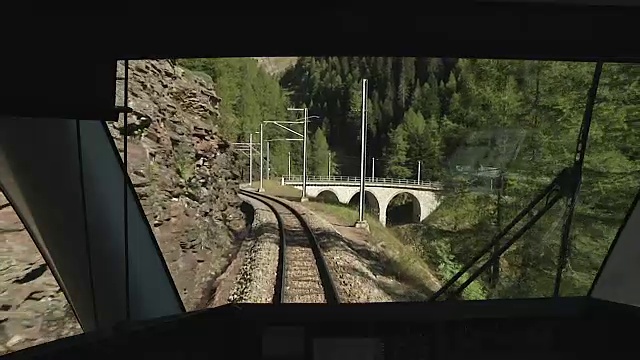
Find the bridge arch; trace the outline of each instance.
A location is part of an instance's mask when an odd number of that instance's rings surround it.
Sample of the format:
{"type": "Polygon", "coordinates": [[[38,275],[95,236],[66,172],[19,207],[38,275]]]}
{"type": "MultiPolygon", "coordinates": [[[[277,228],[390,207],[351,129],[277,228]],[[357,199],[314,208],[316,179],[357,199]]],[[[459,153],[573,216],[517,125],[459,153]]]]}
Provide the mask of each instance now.
{"type": "Polygon", "coordinates": [[[325,189],[321,191],[314,197],[317,199],[323,202],[328,203],[340,203],[340,200],[338,194],[333,190],[329,189],[325,189]]]}
{"type": "MultiPolygon", "coordinates": [[[[353,196],[358,190],[357,188],[347,188],[320,186],[307,186],[307,194],[309,197],[318,198],[322,193],[330,192],[337,197],[338,201],[343,204],[348,204],[350,200],[353,196]]],[[[296,186],[296,188],[302,189],[301,185],[300,187],[296,186]]]]}
{"type": "MultiPolygon", "coordinates": [[[[381,203],[375,193],[375,192],[365,189],[365,211],[369,213],[379,217],[382,212],[381,203]]],[[[359,203],[360,191],[356,191],[351,198],[348,203],[349,204],[357,207],[359,203]]]]}
{"type": "Polygon", "coordinates": [[[423,207],[419,199],[410,191],[401,191],[396,192],[390,196],[389,200],[384,210],[385,214],[384,218],[387,224],[397,224],[416,223],[421,221],[423,207]]]}

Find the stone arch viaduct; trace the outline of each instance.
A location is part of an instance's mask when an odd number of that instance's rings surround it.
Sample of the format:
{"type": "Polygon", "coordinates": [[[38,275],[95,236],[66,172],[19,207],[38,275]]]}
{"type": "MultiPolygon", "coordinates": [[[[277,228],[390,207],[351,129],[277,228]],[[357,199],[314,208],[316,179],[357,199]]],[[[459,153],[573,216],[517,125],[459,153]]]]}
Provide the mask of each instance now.
{"type": "MultiPolygon", "coordinates": [[[[401,194],[408,194],[413,200],[413,222],[420,222],[439,206],[439,194],[441,187],[440,183],[402,179],[376,178],[365,178],[365,190],[366,202],[374,207],[378,214],[380,223],[386,226],[387,220],[387,208],[392,199],[401,194]]],[[[333,176],[331,177],[307,176],[307,196],[316,197],[324,193],[329,193],[334,195],[340,203],[347,204],[360,192],[360,177],[333,176]]],[[[302,190],[302,176],[284,176],[281,181],[282,185],[288,185],[302,190]]]]}

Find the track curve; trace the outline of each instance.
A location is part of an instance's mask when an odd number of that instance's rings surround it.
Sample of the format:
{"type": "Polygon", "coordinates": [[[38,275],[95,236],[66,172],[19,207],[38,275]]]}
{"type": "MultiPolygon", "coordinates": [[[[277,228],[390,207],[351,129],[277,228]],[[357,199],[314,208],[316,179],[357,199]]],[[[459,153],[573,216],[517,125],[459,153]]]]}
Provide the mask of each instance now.
{"type": "Polygon", "coordinates": [[[277,274],[273,302],[278,303],[317,303],[338,304],[340,300],[332,277],[321,251],[318,240],[303,216],[293,207],[279,198],[241,189],[240,193],[263,203],[274,213],[278,222],[280,235],[280,245],[277,274]]]}

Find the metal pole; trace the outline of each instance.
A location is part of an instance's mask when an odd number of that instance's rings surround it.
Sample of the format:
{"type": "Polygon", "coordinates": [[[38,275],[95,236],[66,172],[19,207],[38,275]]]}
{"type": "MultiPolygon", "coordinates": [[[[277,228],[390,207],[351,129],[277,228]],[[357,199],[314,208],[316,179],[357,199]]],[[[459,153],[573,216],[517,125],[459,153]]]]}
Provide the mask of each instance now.
{"type": "Polygon", "coordinates": [[[288,152],[288,176],[291,177],[291,152],[288,152]]]}
{"type": "Polygon", "coordinates": [[[372,157],[372,174],[371,172],[372,181],[375,181],[373,180],[375,177],[375,158],[372,157]]]}
{"type": "Polygon", "coordinates": [[[252,181],[253,165],[252,157],[253,149],[252,133],[250,133],[249,146],[250,144],[249,155],[249,182],[251,188],[253,185],[252,181]]]}
{"type": "MultiPolygon", "coordinates": [[[[496,188],[497,192],[496,217],[496,225],[497,231],[502,231],[502,204],[501,202],[503,193],[504,179],[504,174],[501,169],[499,180],[500,182],[496,188]]],[[[493,248],[492,256],[494,256],[495,260],[492,266],[490,282],[493,291],[495,289],[499,281],[500,275],[500,257],[496,254],[499,252],[500,248],[499,244],[496,244],[493,248]]],[[[491,294],[495,296],[495,293],[491,294]]]]}
{"type": "Polygon", "coordinates": [[[568,264],[571,248],[571,232],[576,202],[580,192],[585,155],[589,134],[592,119],[592,115],[602,70],[603,62],[599,61],[595,66],[592,83],[588,95],[583,119],[578,138],[573,167],[571,168],[572,180],[570,187],[570,192],[567,197],[565,208],[565,219],[562,230],[562,234],[554,287],[554,297],[559,297],[563,271],[568,264]]]}
{"type": "Polygon", "coordinates": [[[267,165],[267,174],[266,179],[269,180],[270,178],[270,143],[271,142],[267,141],[267,155],[266,159],[267,165]]]}
{"type": "Polygon", "coordinates": [[[263,181],[263,123],[261,123],[260,126],[260,186],[258,191],[260,192],[264,192],[263,181]]]}
{"type": "Polygon", "coordinates": [[[420,184],[421,178],[421,162],[422,161],[418,160],[418,165],[417,176],[417,180],[418,184],[420,184]]]}
{"type": "Polygon", "coordinates": [[[302,196],[301,201],[305,201],[307,198],[306,186],[307,178],[307,150],[308,116],[308,110],[305,106],[304,111],[304,121],[303,154],[303,179],[302,196]]]}
{"type": "Polygon", "coordinates": [[[356,226],[360,223],[363,228],[365,223],[364,217],[365,185],[366,152],[366,94],[367,80],[363,78],[362,85],[362,106],[361,129],[361,159],[360,163],[361,167],[360,176],[360,188],[359,211],[359,220],[356,226]]]}
{"type": "Polygon", "coordinates": [[[331,173],[331,151],[329,151],[328,158],[328,176],[330,179],[331,173]]]}
{"type": "MultiPolygon", "coordinates": [[[[130,277],[129,254],[129,233],[128,222],[129,218],[128,195],[128,184],[126,175],[125,174],[123,184],[124,185],[123,192],[124,196],[123,201],[123,209],[124,251],[124,263],[125,289],[126,321],[130,320],[131,316],[130,306],[131,302],[130,295],[130,277]]],[[[129,68],[128,60],[124,60],[124,105],[125,109],[129,107],[128,98],[128,90],[129,68]]],[[[126,133],[123,137],[124,144],[123,158],[124,172],[127,173],[128,169],[128,139],[126,133]]],[[[128,127],[128,111],[125,110],[123,115],[124,127],[126,130],[128,127]]],[[[85,226],[86,224],[86,210],[85,212],[85,226]]]]}

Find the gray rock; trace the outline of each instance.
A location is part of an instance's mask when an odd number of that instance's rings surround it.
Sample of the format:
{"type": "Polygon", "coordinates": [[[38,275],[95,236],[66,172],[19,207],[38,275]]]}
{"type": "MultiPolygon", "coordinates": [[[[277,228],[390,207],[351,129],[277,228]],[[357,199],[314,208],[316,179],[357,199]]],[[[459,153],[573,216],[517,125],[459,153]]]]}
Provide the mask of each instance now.
{"type": "Polygon", "coordinates": [[[26,339],[23,336],[19,335],[14,335],[8,342],[7,340],[6,346],[11,348],[17,345],[26,339]]]}
{"type": "Polygon", "coordinates": [[[129,146],[130,175],[147,216],[153,224],[159,243],[174,279],[184,291],[183,300],[188,309],[192,309],[201,302],[202,286],[227,266],[229,254],[236,248],[234,237],[230,235],[244,228],[244,216],[240,209],[241,202],[237,195],[239,175],[237,156],[229,146],[229,142],[218,135],[217,125],[210,120],[218,111],[218,106],[221,100],[210,85],[168,61],[158,60],[130,61],[130,105],[135,111],[126,130],[121,121],[109,124],[117,144],[122,144],[123,138],[117,136],[127,134],[129,143],[143,137],[135,144],[144,147],[149,158],[153,155],[153,164],[137,152],[135,146],[129,146]],[[192,250],[198,250],[197,259],[187,254],[192,250]],[[179,173],[179,169],[184,169],[186,173],[179,173]]]}

